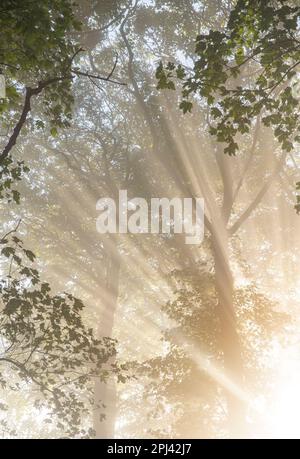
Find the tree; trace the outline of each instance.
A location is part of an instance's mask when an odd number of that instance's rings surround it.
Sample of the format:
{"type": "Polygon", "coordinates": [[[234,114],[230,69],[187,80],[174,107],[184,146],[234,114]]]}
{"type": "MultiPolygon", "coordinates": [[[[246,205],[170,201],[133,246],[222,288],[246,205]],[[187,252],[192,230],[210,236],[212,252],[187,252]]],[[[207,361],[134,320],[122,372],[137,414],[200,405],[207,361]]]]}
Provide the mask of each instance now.
{"type": "MultiPolygon", "coordinates": [[[[161,62],[157,70],[158,88],[176,89],[172,79],[175,75],[182,83],[182,99],[180,106],[184,113],[191,111],[193,104],[190,99],[190,94],[198,94],[207,101],[213,121],[209,131],[219,142],[225,144],[224,153],[235,155],[239,147],[236,138],[237,134],[249,133],[253,126],[253,121],[259,116],[264,125],[272,128],[276,138],[285,152],[291,152],[294,144],[300,141],[299,128],[299,99],[297,89],[299,83],[297,75],[300,63],[299,21],[300,15],[300,7],[294,2],[259,0],[239,0],[231,12],[224,31],[210,30],[208,34],[197,35],[195,52],[196,58],[192,71],[188,72],[180,65],[169,62],[165,69],[161,62]]],[[[296,209],[300,211],[299,204],[296,209]]]]}
{"type": "MultiPolygon", "coordinates": [[[[84,325],[82,317],[83,303],[72,295],[66,293],[53,295],[48,283],[41,281],[38,270],[27,266],[25,260],[35,261],[34,253],[24,248],[23,241],[15,234],[20,224],[1,238],[2,267],[8,266],[8,275],[1,280],[0,294],[1,298],[0,324],[2,341],[1,358],[1,387],[17,391],[21,383],[36,386],[41,396],[35,400],[36,406],[45,405],[59,420],[57,425],[64,435],[92,435],[92,429],[82,421],[82,416],[90,411],[91,398],[88,394],[92,389],[94,380],[106,381],[111,372],[117,373],[117,363],[110,364],[111,357],[115,358],[115,341],[101,336],[97,341],[92,330],[84,325]],[[13,370],[20,382],[8,383],[7,375],[13,370]]],[[[28,170],[23,159],[14,163],[13,150],[31,114],[31,129],[43,129],[48,123],[52,137],[57,136],[57,129],[71,126],[73,98],[72,83],[76,76],[117,83],[112,78],[115,66],[106,78],[91,74],[73,65],[75,60],[82,49],[71,35],[80,29],[80,23],[75,17],[72,2],[63,0],[36,4],[30,1],[18,2],[13,1],[1,2],[1,37],[0,64],[6,80],[6,98],[0,101],[0,114],[3,129],[7,131],[3,138],[3,145],[0,157],[0,199],[20,204],[20,193],[12,188],[28,170]],[[36,96],[40,96],[32,116],[32,103],[36,96]]],[[[95,405],[94,409],[99,409],[103,419],[102,407],[95,405]]],[[[54,418],[48,417],[46,421],[54,422],[54,418]]]]}
{"type": "Polygon", "coordinates": [[[116,371],[117,367],[108,364],[109,360],[115,353],[115,342],[109,338],[94,339],[92,329],[87,329],[82,320],[83,303],[72,295],[67,293],[53,295],[49,284],[41,281],[38,271],[34,267],[28,266],[28,261],[33,262],[35,257],[31,251],[24,248],[22,241],[18,238],[13,230],[2,237],[0,243],[2,247],[1,254],[7,259],[8,271],[7,277],[1,279],[0,289],[1,305],[0,322],[1,344],[0,360],[1,370],[0,384],[3,389],[17,391],[25,383],[36,386],[40,395],[35,397],[35,406],[40,407],[44,405],[50,410],[46,422],[53,423],[58,418],[57,426],[65,435],[78,436],[92,435],[92,429],[82,425],[82,415],[89,412],[88,404],[83,402],[82,395],[83,391],[93,391],[89,381],[100,378],[104,382],[111,371],[116,371]],[[3,370],[6,365],[15,371],[16,377],[8,380],[3,370]]]}
{"type": "MultiPolygon", "coordinates": [[[[183,63],[177,65],[170,61],[165,67],[161,62],[157,69],[158,89],[175,89],[174,77],[182,82],[182,94],[180,107],[184,113],[191,112],[193,105],[190,95],[195,94],[201,101],[206,101],[208,108],[210,133],[220,142],[219,146],[229,155],[234,155],[238,149],[237,134],[251,134],[253,138],[250,156],[255,152],[261,126],[270,127],[284,152],[266,181],[250,204],[231,227],[229,223],[234,203],[240,188],[240,182],[234,192],[227,160],[219,155],[217,159],[224,187],[224,197],[221,213],[213,211],[210,219],[206,217],[206,226],[211,234],[215,263],[216,288],[218,292],[219,302],[218,314],[220,318],[225,366],[228,372],[239,385],[243,385],[245,380],[240,342],[236,324],[236,312],[233,306],[234,281],[229,258],[229,240],[239,229],[261,202],[285,162],[287,155],[293,147],[292,138],[298,142],[298,102],[287,82],[295,76],[299,58],[299,45],[297,35],[299,31],[299,7],[280,2],[256,1],[238,1],[230,13],[224,30],[211,30],[206,34],[197,35],[195,54],[196,58],[192,69],[188,71],[183,63]]],[[[243,421],[245,414],[239,401],[228,393],[228,405],[232,422],[232,431],[234,435],[243,435],[243,421]]]]}
{"type": "MultiPolygon", "coordinates": [[[[56,137],[58,128],[68,127],[72,118],[72,107],[74,99],[71,89],[73,79],[77,76],[82,76],[94,80],[108,81],[123,84],[112,80],[113,68],[106,77],[91,74],[74,65],[74,61],[83,50],[72,36],[74,32],[80,30],[81,23],[75,18],[72,1],[68,0],[47,1],[36,5],[29,0],[18,2],[8,0],[2,3],[0,24],[2,47],[0,53],[0,64],[6,79],[6,98],[0,101],[0,118],[3,128],[7,130],[8,141],[4,144],[0,157],[1,175],[5,178],[6,188],[10,187],[16,173],[22,174],[22,163],[17,164],[17,172],[9,171],[11,164],[10,154],[26,122],[32,107],[32,100],[41,94],[40,111],[31,121],[34,128],[41,129],[45,127],[45,120],[41,119],[44,115],[49,125],[51,134],[56,137]]],[[[12,196],[18,199],[16,194],[12,196]]]]}
{"type": "MultiPolygon", "coordinates": [[[[175,281],[175,290],[173,298],[162,306],[162,313],[166,313],[171,322],[163,335],[165,354],[146,361],[135,371],[148,382],[144,385],[144,402],[152,429],[151,433],[156,437],[183,438],[225,438],[229,436],[227,419],[226,396],[228,381],[222,377],[223,344],[220,340],[220,318],[218,312],[218,293],[216,289],[216,278],[211,267],[212,257],[209,262],[199,265],[196,270],[190,267],[173,271],[169,274],[175,281]]],[[[240,336],[243,359],[246,363],[246,382],[242,389],[233,385],[229,389],[236,392],[246,406],[247,415],[252,421],[256,429],[267,429],[247,399],[252,397],[252,402],[258,394],[267,398],[270,391],[270,374],[272,370],[268,364],[268,356],[272,351],[272,340],[280,335],[291,319],[288,315],[278,311],[278,305],[260,292],[254,284],[235,287],[233,296],[237,319],[237,327],[240,336]]],[[[259,432],[253,431],[247,434],[254,437],[259,432]]]]}

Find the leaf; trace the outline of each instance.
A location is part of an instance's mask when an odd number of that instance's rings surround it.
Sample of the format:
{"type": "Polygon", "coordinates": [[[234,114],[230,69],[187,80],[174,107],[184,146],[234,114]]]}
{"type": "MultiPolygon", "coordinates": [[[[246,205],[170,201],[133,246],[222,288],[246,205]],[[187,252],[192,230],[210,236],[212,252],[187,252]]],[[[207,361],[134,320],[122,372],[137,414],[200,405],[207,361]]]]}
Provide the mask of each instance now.
{"type": "Polygon", "coordinates": [[[4,256],[8,258],[15,253],[15,249],[12,247],[4,247],[1,252],[4,256]]]}
{"type": "Polygon", "coordinates": [[[26,256],[29,260],[33,262],[34,261],[36,257],[34,253],[32,251],[25,249],[23,249],[24,252],[26,256]]]}
{"type": "Polygon", "coordinates": [[[58,133],[58,132],[56,127],[52,127],[50,130],[50,133],[52,137],[57,137],[58,133]]]}
{"type": "Polygon", "coordinates": [[[6,305],[4,311],[9,315],[13,314],[19,308],[22,303],[23,302],[19,299],[17,299],[13,298],[15,299],[10,299],[6,305]]]}
{"type": "Polygon", "coordinates": [[[179,108],[182,110],[184,114],[188,112],[191,112],[193,106],[192,102],[184,100],[184,101],[181,102],[179,108]]]}
{"type": "Polygon", "coordinates": [[[16,190],[12,190],[12,192],[13,200],[18,204],[20,204],[20,193],[16,190]]]}

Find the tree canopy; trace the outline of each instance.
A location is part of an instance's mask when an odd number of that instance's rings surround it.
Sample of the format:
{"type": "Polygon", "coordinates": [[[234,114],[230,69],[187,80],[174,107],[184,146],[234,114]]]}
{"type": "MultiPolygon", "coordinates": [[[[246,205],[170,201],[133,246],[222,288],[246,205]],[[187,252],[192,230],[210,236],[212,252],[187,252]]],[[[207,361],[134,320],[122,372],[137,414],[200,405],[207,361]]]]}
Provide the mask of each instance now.
{"type": "MultiPolygon", "coordinates": [[[[225,144],[224,152],[230,155],[235,155],[239,148],[237,134],[246,134],[251,130],[255,119],[259,118],[264,125],[272,128],[276,138],[285,152],[290,152],[300,140],[299,131],[299,72],[300,54],[299,27],[300,7],[294,2],[259,0],[255,1],[239,0],[231,11],[224,31],[211,30],[207,33],[198,35],[196,39],[195,58],[192,70],[186,70],[183,65],[170,62],[164,67],[162,62],[157,69],[158,89],[175,89],[174,77],[182,81],[182,99],[180,106],[184,113],[192,111],[191,95],[195,94],[206,100],[209,106],[210,120],[210,132],[218,141],[225,144]]],[[[299,205],[295,206],[299,212],[299,205]]]]}

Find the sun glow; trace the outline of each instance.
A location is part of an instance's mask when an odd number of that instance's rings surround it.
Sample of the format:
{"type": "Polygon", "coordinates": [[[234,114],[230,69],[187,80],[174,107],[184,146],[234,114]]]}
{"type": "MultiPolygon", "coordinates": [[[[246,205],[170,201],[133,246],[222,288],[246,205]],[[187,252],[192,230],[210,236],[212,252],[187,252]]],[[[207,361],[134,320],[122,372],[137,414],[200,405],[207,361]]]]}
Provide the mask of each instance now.
{"type": "Polygon", "coordinates": [[[284,353],[280,370],[280,374],[274,389],[272,406],[268,414],[268,422],[272,438],[295,438],[300,439],[300,366],[299,359],[296,355],[295,349],[293,352],[284,353]]]}

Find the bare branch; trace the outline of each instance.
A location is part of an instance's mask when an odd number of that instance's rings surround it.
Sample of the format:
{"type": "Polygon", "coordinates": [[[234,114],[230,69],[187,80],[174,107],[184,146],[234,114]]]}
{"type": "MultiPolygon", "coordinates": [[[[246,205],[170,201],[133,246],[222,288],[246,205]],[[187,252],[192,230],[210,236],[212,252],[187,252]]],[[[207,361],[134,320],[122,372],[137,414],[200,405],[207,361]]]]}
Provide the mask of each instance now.
{"type": "Polygon", "coordinates": [[[277,164],[273,172],[269,177],[268,180],[262,187],[254,199],[251,203],[232,226],[229,230],[229,234],[234,235],[238,230],[241,226],[252,213],[265,196],[271,185],[274,179],[279,173],[283,165],[287,155],[286,153],[277,164]]]}
{"type": "Polygon", "coordinates": [[[83,76],[94,79],[112,83],[115,84],[121,85],[122,86],[126,86],[126,83],[115,80],[112,80],[109,74],[107,77],[103,77],[98,75],[89,74],[88,72],[84,72],[77,70],[71,70],[72,73],[79,76],[83,76]]]}

